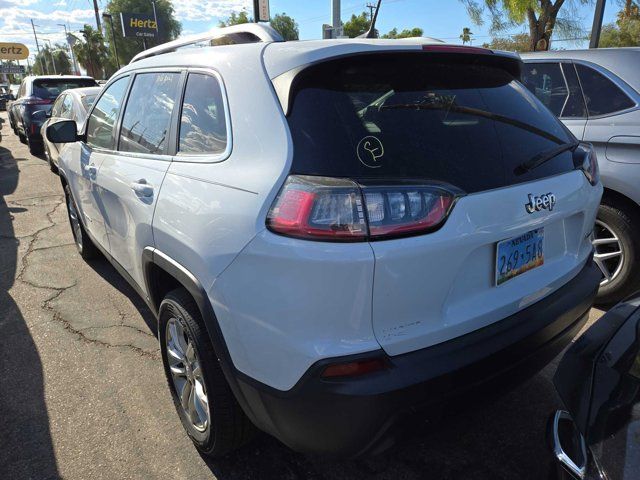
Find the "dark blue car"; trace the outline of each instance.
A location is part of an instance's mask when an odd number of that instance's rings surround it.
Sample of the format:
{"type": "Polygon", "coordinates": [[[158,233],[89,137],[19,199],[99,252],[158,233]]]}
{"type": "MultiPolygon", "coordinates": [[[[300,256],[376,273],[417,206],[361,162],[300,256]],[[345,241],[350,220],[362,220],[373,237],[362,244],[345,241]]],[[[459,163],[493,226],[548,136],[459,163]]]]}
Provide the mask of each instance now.
{"type": "Polygon", "coordinates": [[[43,140],[40,133],[41,126],[46,121],[47,115],[59,94],[65,90],[77,88],[98,86],[97,82],[91,77],[70,76],[29,76],[22,81],[16,100],[11,103],[9,113],[9,122],[14,132],[19,136],[21,141],[27,144],[31,153],[36,155],[43,153],[43,140]]]}

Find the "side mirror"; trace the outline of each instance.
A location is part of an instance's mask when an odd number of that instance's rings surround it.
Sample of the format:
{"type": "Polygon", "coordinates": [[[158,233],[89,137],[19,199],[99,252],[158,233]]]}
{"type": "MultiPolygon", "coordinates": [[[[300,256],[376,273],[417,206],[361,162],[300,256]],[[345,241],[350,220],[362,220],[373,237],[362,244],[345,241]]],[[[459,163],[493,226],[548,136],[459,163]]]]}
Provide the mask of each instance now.
{"type": "Polygon", "coordinates": [[[51,118],[52,114],[52,110],[50,110],[45,113],[46,118],[51,118]]]}
{"type": "Polygon", "coordinates": [[[46,130],[46,136],[49,141],[53,143],[72,143],[79,140],[76,123],[74,120],[65,120],[63,121],[57,122],[48,126],[46,130]]]}

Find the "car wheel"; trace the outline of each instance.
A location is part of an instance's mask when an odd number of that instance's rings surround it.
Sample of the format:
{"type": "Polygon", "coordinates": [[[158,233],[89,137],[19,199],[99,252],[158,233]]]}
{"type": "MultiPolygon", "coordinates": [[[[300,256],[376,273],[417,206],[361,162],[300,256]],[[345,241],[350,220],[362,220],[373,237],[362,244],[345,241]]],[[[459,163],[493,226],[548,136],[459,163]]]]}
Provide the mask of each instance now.
{"type": "Polygon", "coordinates": [[[64,186],[68,215],[75,244],[80,255],[85,261],[95,257],[97,253],[97,249],[90,238],[88,236],[81,222],[79,212],[68,185],[64,186]]]}
{"type": "Polygon", "coordinates": [[[26,141],[29,151],[32,155],[41,155],[43,152],[43,148],[41,144],[37,142],[33,141],[33,139],[27,133],[26,137],[26,141]]]}
{"type": "Polygon", "coordinates": [[[51,157],[49,148],[47,144],[45,144],[44,151],[45,156],[49,165],[49,167],[52,173],[57,174],[58,174],[58,168],[53,162],[51,157]]]}
{"type": "Polygon", "coordinates": [[[17,132],[19,139],[20,142],[24,144],[27,144],[27,140],[25,135],[18,130],[17,132]]]}
{"type": "Polygon", "coordinates": [[[602,305],[610,305],[615,304],[622,300],[640,287],[640,215],[617,202],[602,203],[599,209],[594,230],[594,238],[593,242],[595,247],[594,260],[602,272],[603,276],[595,303],[602,305]]]}
{"type": "Polygon", "coordinates": [[[159,309],[159,336],[164,369],[175,406],[186,431],[198,450],[209,457],[220,457],[244,444],[253,436],[255,429],[238,404],[227,382],[203,324],[199,310],[193,298],[183,289],[178,289],[169,293],[162,302],[159,309]]]}

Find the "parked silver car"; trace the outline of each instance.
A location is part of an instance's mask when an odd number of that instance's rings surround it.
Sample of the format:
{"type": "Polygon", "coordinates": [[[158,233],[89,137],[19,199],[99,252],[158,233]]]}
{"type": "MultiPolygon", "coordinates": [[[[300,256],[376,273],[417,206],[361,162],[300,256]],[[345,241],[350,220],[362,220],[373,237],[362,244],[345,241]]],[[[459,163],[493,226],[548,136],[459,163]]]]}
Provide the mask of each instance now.
{"type": "Polygon", "coordinates": [[[640,287],[640,48],[617,48],[568,51],[538,52],[521,55],[526,64],[522,81],[579,139],[593,144],[597,152],[601,175],[605,190],[594,232],[595,260],[604,274],[597,301],[603,304],[615,304],[640,287]]]}
{"type": "Polygon", "coordinates": [[[46,137],[45,133],[48,126],[63,120],[74,120],[78,126],[78,131],[82,130],[89,110],[102,88],[100,87],[88,87],[66,90],[59,95],[49,112],[42,112],[47,118],[41,129],[41,133],[44,144],[44,152],[53,173],[57,173],[58,167],[58,158],[62,145],[50,142],[46,137]]]}

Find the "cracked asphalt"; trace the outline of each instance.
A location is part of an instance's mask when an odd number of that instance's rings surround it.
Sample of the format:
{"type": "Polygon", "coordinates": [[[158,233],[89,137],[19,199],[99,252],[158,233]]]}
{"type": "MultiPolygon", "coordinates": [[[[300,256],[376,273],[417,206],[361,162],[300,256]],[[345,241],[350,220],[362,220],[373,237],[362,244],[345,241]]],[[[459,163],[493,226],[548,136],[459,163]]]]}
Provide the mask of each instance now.
{"type": "MultiPolygon", "coordinates": [[[[558,359],[518,389],[490,401],[470,397],[465,408],[450,413],[435,425],[418,421],[400,444],[379,456],[349,462],[296,454],[265,434],[226,459],[212,461],[201,458],[188,440],[175,412],[163,374],[152,315],[141,300],[103,257],[85,264],[74,247],[60,183],[43,159],[32,156],[10,129],[5,111],[0,114],[0,178],[0,479],[141,479],[397,479],[549,479],[550,456],[544,443],[547,416],[560,405],[550,380],[558,359]]],[[[593,309],[590,323],[602,314],[593,309]]]]}

